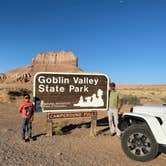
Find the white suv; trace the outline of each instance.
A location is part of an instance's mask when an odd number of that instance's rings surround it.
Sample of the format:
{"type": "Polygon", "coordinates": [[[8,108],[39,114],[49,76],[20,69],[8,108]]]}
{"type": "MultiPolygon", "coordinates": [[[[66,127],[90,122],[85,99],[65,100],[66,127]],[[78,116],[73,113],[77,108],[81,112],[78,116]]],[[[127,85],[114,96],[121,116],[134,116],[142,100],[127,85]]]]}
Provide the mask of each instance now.
{"type": "Polygon", "coordinates": [[[122,132],[121,141],[122,148],[125,153],[129,158],[140,161],[147,161],[151,160],[157,156],[160,152],[166,152],[166,105],[145,105],[143,106],[136,106],[131,109],[129,113],[125,113],[119,124],[119,127],[122,132]]]}

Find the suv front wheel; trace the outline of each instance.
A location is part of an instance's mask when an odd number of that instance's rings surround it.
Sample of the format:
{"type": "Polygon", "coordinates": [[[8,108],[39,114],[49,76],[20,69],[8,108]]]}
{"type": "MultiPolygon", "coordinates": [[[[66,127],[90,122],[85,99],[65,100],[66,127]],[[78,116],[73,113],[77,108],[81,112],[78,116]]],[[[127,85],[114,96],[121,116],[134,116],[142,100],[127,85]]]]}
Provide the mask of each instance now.
{"type": "Polygon", "coordinates": [[[129,158],[139,161],[143,161],[143,162],[151,160],[156,157],[156,156],[158,153],[158,144],[157,144],[155,139],[149,128],[148,128],[146,124],[134,124],[126,129],[123,134],[121,140],[122,149],[129,158]]]}

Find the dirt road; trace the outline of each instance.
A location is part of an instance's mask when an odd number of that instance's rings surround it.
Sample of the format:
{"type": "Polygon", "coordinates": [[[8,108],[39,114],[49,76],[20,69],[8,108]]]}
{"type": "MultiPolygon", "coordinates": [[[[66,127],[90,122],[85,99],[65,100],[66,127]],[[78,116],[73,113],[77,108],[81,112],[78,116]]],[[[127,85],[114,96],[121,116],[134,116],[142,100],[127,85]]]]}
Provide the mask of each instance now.
{"type": "MultiPolygon", "coordinates": [[[[164,166],[166,161],[166,155],[162,154],[152,161],[144,163],[133,161],[127,158],[123,152],[121,148],[120,142],[119,138],[115,136],[111,137],[108,133],[108,131],[104,132],[100,132],[99,136],[93,137],[89,137],[90,129],[88,128],[81,128],[75,127],[67,133],[63,135],[55,135],[52,137],[46,137],[43,122],[44,118],[42,114],[36,114],[33,125],[33,130],[36,137],[36,141],[24,142],[20,139],[20,135],[19,131],[20,125],[20,116],[15,105],[9,104],[0,104],[0,165],[3,166],[43,166],[108,166],[164,166]]],[[[72,120],[68,120],[68,124],[77,126],[82,119],[77,120],[73,119],[72,120]]],[[[100,131],[107,128],[109,126],[98,126],[96,130],[100,131]]]]}

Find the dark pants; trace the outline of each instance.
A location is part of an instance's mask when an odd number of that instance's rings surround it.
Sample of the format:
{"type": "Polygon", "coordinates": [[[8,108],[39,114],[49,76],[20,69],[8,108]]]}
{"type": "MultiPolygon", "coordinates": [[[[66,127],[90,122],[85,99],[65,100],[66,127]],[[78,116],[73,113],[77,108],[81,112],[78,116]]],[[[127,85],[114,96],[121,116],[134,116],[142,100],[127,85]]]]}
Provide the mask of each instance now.
{"type": "Polygon", "coordinates": [[[21,134],[22,138],[29,137],[27,138],[32,137],[32,121],[30,119],[26,118],[22,118],[21,121],[21,134]]]}

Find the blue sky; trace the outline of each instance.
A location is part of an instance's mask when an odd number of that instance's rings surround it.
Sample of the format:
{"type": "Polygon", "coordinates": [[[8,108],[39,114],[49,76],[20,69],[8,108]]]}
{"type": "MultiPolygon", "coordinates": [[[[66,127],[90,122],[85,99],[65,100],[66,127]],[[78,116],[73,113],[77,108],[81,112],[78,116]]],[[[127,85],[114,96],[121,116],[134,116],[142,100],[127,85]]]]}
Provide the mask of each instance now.
{"type": "Polygon", "coordinates": [[[31,59],[38,53],[48,51],[71,51],[79,58],[79,67],[90,72],[99,72],[107,74],[111,77],[113,81],[119,84],[166,84],[166,17],[166,0],[0,0],[0,7],[0,72],[4,72],[12,69],[26,65],[31,63],[31,59]]]}

